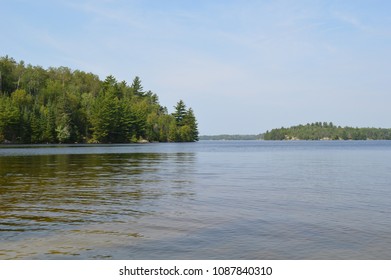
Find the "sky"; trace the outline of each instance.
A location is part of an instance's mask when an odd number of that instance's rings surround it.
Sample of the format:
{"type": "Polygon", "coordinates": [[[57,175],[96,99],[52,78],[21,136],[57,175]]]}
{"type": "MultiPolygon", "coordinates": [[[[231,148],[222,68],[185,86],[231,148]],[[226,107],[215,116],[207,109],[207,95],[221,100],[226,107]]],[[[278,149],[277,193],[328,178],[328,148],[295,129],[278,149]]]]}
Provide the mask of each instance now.
{"type": "Polygon", "coordinates": [[[258,134],[270,129],[320,121],[327,121],[342,126],[391,128],[391,1],[385,0],[220,0],[57,0],[0,0],[1,37],[0,44],[0,56],[8,55],[16,60],[46,68],[64,66],[97,74],[102,80],[109,75],[114,75],[118,81],[126,81],[130,84],[135,76],[139,76],[145,90],[151,90],[159,96],[160,103],[172,112],[175,105],[181,99],[194,110],[201,135],[232,134],[258,134]]]}

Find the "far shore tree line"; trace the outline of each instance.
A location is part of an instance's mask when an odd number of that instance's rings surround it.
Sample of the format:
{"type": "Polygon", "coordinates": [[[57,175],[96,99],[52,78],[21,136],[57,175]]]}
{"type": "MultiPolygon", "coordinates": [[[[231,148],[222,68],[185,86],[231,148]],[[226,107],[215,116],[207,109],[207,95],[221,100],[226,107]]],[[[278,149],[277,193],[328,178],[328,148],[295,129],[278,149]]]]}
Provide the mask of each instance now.
{"type": "Polygon", "coordinates": [[[230,135],[226,134],[218,135],[204,135],[200,136],[200,140],[391,140],[391,129],[381,128],[357,128],[345,126],[346,127],[337,126],[330,122],[316,122],[303,125],[292,126],[288,128],[284,128],[284,127],[273,129],[264,133],[253,135],[230,135]]]}
{"type": "Polygon", "coordinates": [[[309,124],[293,126],[285,129],[284,127],[267,131],[263,136],[264,140],[391,140],[391,129],[381,128],[360,128],[335,126],[332,122],[317,122],[309,124]]]}
{"type": "Polygon", "coordinates": [[[173,113],[168,113],[167,108],[160,105],[157,95],[151,91],[144,91],[139,77],[134,78],[132,84],[128,85],[125,81],[120,82],[110,75],[102,82],[97,75],[78,70],[72,70],[66,67],[52,67],[45,69],[39,66],[26,65],[23,61],[17,62],[11,57],[0,57],[0,143],[127,143],[143,141],[176,142],[189,142],[198,141],[198,127],[196,118],[192,108],[188,108],[182,100],[177,103],[173,113]]]}

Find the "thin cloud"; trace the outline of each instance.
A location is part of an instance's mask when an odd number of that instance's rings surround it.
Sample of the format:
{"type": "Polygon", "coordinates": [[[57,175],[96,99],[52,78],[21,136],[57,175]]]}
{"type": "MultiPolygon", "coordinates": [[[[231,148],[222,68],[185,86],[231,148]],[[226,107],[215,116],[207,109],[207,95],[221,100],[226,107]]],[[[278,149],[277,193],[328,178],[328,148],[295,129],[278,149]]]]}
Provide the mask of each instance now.
{"type": "Polygon", "coordinates": [[[339,12],[341,11],[337,11],[333,13],[334,17],[339,21],[358,30],[365,32],[372,33],[374,32],[374,29],[367,25],[366,25],[356,17],[350,14],[339,12]]]}
{"type": "Polygon", "coordinates": [[[146,28],[145,20],[141,17],[139,13],[127,5],[125,6],[118,5],[117,1],[104,1],[94,1],[93,2],[85,1],[65,2],[64,5],[83,13],[94,23],[98,23],[100,22],[114,24],[124,24],[128,27],[136,28],[141,30],[145,30],[146,28]]]}

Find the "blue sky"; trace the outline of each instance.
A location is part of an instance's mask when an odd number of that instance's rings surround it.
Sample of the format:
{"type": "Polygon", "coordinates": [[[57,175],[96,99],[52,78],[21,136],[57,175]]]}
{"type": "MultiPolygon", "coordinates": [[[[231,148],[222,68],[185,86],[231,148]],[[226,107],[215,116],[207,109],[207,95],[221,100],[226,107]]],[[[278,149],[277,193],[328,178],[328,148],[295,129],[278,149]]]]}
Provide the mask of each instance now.
{"type": "Polygon", "coordinates": [[[391,128],[391,1],[380,1],[262,0],[225,1],[219,0],[182,1],[136,0],[64,0],[54,1],[0,0],[0,16],[2,24],[0,56],[8,55],[18,60],[45,67],[64,66],[98,74],[102,79],[111,74],[121,81],[131,82],[136,75],[141,78],[144,88],[159,94],[161,104],[168,107],[170,112],[179,99],[183,99],[187,105],[193,108],[197,117],[201,134],[255,134],[277,127],[320,121],[330,121],[339,125],[379,127],[391,128]]]}

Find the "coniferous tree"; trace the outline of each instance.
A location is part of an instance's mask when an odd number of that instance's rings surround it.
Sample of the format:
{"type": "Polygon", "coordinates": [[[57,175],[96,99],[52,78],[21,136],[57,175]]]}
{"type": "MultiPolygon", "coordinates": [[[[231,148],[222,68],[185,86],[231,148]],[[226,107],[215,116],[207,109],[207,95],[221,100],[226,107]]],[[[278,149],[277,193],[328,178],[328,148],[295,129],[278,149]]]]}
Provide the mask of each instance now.
{"type": "Polygon", "coordinates": [[[175,111],[174,111],[173,115],[175,118],[177,126],[181,127],[181,126],[185,124],[183,122],[187,112],[186,106],[182,99],[180,100],[175,107],[175,111]]]}
{"type": "Polygon", "coordinates": [[[188,125],[190,129],[190,141],[198,141],[199,139],[198,125],[192,108],[189,108],[185,117],[185,121],[186,125],[188,125]]]}
{"type": "Polygon", "coordinates": [[[193,111],[190,107],[188,110],[183,100],[180,100],[175,107],[175,112],[173,113],[176,123],[177,130],[176,137],[176,141],[183,142],[191,142],[198,141],[198,126],[193,111]]]}
{"type": "Polygon", "coordinates": [[[139,77],[137,76],[136,76],[133,81],[131,87],[132,91],[135,96],[142,97],[144,95],[143,88],[141,84],[141,81],[139,77]]]}

